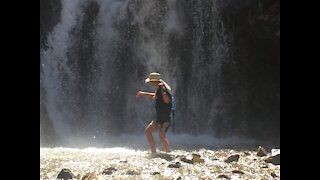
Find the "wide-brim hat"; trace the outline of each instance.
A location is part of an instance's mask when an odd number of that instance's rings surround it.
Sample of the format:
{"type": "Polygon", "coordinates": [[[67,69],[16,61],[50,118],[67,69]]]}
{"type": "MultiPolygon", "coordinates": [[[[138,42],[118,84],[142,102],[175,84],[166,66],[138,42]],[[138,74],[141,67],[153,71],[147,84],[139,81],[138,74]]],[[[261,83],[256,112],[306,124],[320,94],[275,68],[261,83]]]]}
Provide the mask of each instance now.
{"type": "Polygon", "coordinates": [[[154,73],[150,73],[149,77],[145,80],[145,83],[148,83],[154,81],[160,81],[161,82],[162,81],[161,76],[159,73],[153,72],[154,73]]]}
{"type": "Polygon", "coordinates": [[[164,84],[170,93],[171,93],[171,88],[165,81],[161,79],[161,75],[160,74],[156,72],[152,72],[152,74],[151,72],[149,76],[145,81],[145,83],[154,82],[160,82],[164,83],[164,84]]]}

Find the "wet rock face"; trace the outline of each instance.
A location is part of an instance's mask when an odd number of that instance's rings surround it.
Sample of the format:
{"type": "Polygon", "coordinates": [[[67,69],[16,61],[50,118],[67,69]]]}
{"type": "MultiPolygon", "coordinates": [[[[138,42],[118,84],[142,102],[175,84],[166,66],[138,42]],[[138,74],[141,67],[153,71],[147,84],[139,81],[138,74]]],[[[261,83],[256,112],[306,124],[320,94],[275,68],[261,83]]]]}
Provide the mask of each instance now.
{"type": "MultiPolygon", "coordinates": [[[[53,29],[55,25],[59,23],[61,10],[62,9],[61,2],[60,0],[40,0],[40,50],[46,49],[47,47],[47,39],[48,33],[50,33],[53,29]]],[[[45,102],[45,90],[43,89],[42,82],[40,82],[40,137],[41,135],[40,144],[42,146],[50,146],[48,147],[54,146],[54,144],[57,139],[57,135],[54,130],[51,120],[48,116],[48,110],[46,109],[45,102]]],[[[42,71],[41,60],[40,61],[40,71],[42,71]]]]}
{"type": "Polygon", "coordinates": [[[58,23],[60,17],[61,7],[61,1],[59,0],[40,0],[40,49],[45,48],[46,48],[46,37],[49,32],[52,31],[53,27],[58,23]]]}
{"type": "Polygon", "coordinates": [[[280,136],[280,48],[280,0],[262,0],[258,1],[248,0],[235,0],[227,1],[219,0],[221,7],[221,15],[227,31],[230,32],[233,39],[232,51],[231,53],[234,61],[232,65],[226,65],[223,75],[229,84],[238,84],[238,86],[226,85],[225,90],[230,100],[242,97],[245,99],[241,104],[236,102],[230,105],[233,107],[243,107],[242,111],[236,111],[237,108],[229,112],[239,119],[243,119],[243,121],[248,122],[247,126],[248,130],[245,132],[250,136],[257,138],[269,137],[270,138],[275,138],[280,136]],[[244,97],[241,92],[247,92],[248,96],[244,97]],[[241,113],[244,113],[246,117],[242,117],[241,113]],[[247,82],[242,84],[238,82],[247,82]]]}

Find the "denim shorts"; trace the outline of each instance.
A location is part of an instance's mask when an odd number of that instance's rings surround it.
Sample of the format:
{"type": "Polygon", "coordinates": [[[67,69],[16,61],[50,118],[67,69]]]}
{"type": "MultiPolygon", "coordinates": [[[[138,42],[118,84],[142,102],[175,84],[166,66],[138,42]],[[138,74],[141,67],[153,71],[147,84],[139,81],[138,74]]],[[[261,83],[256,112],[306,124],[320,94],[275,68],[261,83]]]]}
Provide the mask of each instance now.
{"type": "Polygon", "coordinates": [[[163,132],[167,132],[167,131],[170,127],[171,126],[171,122],[169,121],[165,121],[167,122],[160,123],[155,120],[152,120],[149,125],[156,125],[156,128],[162,130],[163,132]]]}

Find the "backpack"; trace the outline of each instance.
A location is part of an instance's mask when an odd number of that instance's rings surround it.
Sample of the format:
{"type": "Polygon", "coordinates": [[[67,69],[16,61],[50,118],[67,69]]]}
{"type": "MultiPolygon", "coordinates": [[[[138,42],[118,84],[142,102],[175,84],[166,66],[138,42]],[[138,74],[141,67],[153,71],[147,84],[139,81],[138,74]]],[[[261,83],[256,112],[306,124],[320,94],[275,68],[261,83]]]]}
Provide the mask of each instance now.
{"type": "MultiPolygon", "coordinates": [[[[171,106],[172,120],[172,128],[174,134],[174,120],[176,108],[176,105],[174,96],[169,92],[170,93],[168,93],[170,98],[171,100],[171,106]]],[[[167,91],[168,92],[167,87],[166,89],[166,85],[165,88],[167,91]]]]}
{"type": "Polygon", "coordinates": [[[171,95],[171,105],[172,119],[172,128],[174,134],[174,120],[176,108],[176,105],[175,100],[173,95],[171,95]]]}

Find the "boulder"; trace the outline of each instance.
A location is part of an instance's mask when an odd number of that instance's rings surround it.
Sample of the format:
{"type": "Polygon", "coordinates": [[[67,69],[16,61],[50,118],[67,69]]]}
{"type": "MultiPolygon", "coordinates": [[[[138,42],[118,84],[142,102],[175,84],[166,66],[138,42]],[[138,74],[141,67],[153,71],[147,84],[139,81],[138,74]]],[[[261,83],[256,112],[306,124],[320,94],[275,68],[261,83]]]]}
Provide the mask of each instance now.
{"type": "Polygon", "coordinates": [[[192,154],[192,161],[195,163],[203,163],[204,162],[204,158],[203,160],[199,154],[192,154]]]}
{"type": "Polygon", "coordinates": [[[75,177],[73,173],[68,169],[65,169],[65,168],[61,170],[57,177],[58,180],[66,180],[73,179],[75,177]]]}
{"type": "Polygon", "coordinates": [[[117,169],[113,167],[109,167],[109,168],[103,170],[102,174],[110,175],[111,174],[117,170],[117,169]]]}
{"type": "Polygon", "coordinates": [[[185,157],[183,157],[182,156],[181,161],[191,164],[193,164],[193,161],[192,160],[185,157]]]}
{"type": "Polygon", "coordinates": [[[241,155],[235,154],[237,155],[232,155],[228,157],[225,161],[226,163],[230,163],[236,161],[238,161],[240,156],[241,155]]]}
{"type": "Polygon", "coordinates": [[[171,168],[180,168],[181,167],[181,163],[179,162],[174,162],[176,163],[169,164],[168,167],[171,168]]]}
{"type": "Polygon", "coordinates": [[[232,179],[230,177],[224,174],[221,174],[216,177],[218,178],[224,178],[230,180],[228,179],[232,179]]]}
{"type": "Polygon", "coordinates": [[[257,152],[257,156],[262,157],[262,156],[266,156],[267,154],[267,152],[263,147],[259,146],[257,152]]]}
{"type": "Polygon", "coordinates": [[[128,175],[140,175],[141,173],[137,171],[133,170],[129,170],[125,173],[128,175]]]}
{"type": "Polygon", "coordinates": [[[233,170],[232,173],[243,174],[244,174],[244,172],[240,170],[233,170]]]}
{"type": "Polygon", "coordinates": [[[268,157],[266,160],[265,158],[265,162],[274,164],[275,165],[280,165],[280,154],[276,154],[278,155],[268,157]]]}

